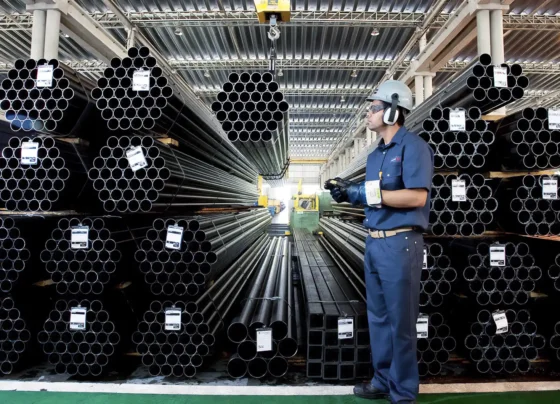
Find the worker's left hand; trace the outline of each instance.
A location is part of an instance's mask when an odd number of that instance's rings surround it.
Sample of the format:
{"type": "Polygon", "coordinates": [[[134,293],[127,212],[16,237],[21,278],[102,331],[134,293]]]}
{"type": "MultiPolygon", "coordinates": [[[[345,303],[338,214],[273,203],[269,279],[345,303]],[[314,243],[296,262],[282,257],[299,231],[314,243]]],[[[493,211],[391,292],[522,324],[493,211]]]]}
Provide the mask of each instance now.
{"type": "Polygon", "coordinates": [[[324,185],[325,189],[330,190],[331,197],[338,203],[347,202],[348,200],[347,187],[354,183],[344,180],[338,177],[336,178],[327,180],[324,185]]]}

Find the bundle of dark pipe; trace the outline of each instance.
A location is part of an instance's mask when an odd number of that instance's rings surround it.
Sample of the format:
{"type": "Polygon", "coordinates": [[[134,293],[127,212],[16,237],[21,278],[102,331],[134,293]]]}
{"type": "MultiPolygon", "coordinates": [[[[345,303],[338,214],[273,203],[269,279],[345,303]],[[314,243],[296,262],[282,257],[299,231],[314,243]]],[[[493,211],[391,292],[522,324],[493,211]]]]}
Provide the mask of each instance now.
{"type": "Polygon", "coordinates": [[[560,167],[559,145],[560,141],[560,131],[548,129],[548,112],[546,108],[526,108],[496,122],[497,150],[500,154],[499,161],[502,165],[498,169],[543,169],[560,167]]]}
{"type": "Polygon", "coordinates": [[[48,211],[57,209],[78,208],[86,208],[90,205],[86,197],[90,191],[87,179],[87,171],[89,167],[89,160],[83,146],[79,144],[70,144],[45,135],[32,138],[24,137],[12,137],[7,146],[3,148],[0,160],[0,199],[7,210],[14,211],[48,211]],[[22,161],[22,147],[29,147],[29,142],[36,144],[36,158],[34,154],[22,161]]]}
{"type": "Polygon", "coordinates": [[[477,107],[471,107],[465,113],[465,129],[455,130],[450,120],[451,108],[435,108],[430,111],[430,118],[423,120],[419,136],[427,142],[434,151],[434,169],[479,168],[485,166],[487,156],[490,150],[490,146],[494,141],[494,133],[488,130],[488,122],[481,119],[481,110],[477,107]]]}
{"type": "Polygon", "coordinates": [[[365,214],[363,206],[354,206],[349,203],[336,203],[333,201],[331,206],[333,211],[335,214],[345,218],[351,218],[361,222],[365,218],[365,214]]]}
{"type": "Polygon", "coordinates": [[[133,343],[137,346],[137,351],[142,357],[142,363],[149,368],[150,374],[154,375],[195,377],[197,367],[201,366],[205,357],[211,356],[224,328],[224,322],[243,295],[243,291],[253,278],[256,269],[270,243],[268,235],[262,235],[220,276],[196,302],[152,302],[136,332],[132,336],[133,343]],[[175,311],[176,316],[181,315],[174,322],[170,316],[175,311]]]}
{"type": "Polygon", "coordinates": [[[551,338],[550,341],[550,347],[554,350],[555,350],[556,357],[559,361],[560,359],[560,322],[557,322],[554,327],[554,333],[551,338]]]}
{"type": "Polygon", "coordinates": [[[31,257],[31,253],[25,239],[21,237],[20,230],[17,226],[13,218],[8,217],[0,218],[0,293],[10,293],[20,278],[22,273],[26,268],[31,257]]]}
{"type": "Polygon", "coordinates": [[[50,364],[55,366],[54,370],[58,374],[65,374],[96,377],[108,372],[120,353],[125,350],[129,339],[130,315],[124,309],[125,305],[121,304],[118,309],[109,311],[103,307],[107,304],[98,300],[58,300],[45,323],[42,330],[38,335],[38,340],[50,364]],[[72,314],[73,309],[84,314],[86,318],[77,314],[72,314]]]}
{"type": "Polygon", "coordinates": [[[501,67],[505,67],[507,71],[507,87],[502,88],[496,87],[494,77],[494,68],[490,55],[482,54],[472,62],[448,84],[438,89],[406,118],[406,125],[408,129],[417,133],[421,132],[422,122],[430,116],[430,111],[436,108],[462,108],[467,109],[475,106],[480,109],[481,114],[485,114],[522,98],[524,94],[524,89],[528,87],[529,81],[527,77],[523,75],[523,68],[517,64],[502,64],[501,67]]]}
{"type": "Polygon", "coordinates": [[[458,240],[452,244],[455,250],[454,256],[458,258],[457,262],[463,262],[468,256],[468,264],[463,271],[463,277],[468,282],[469,290],[476,295],[477,304],[484,306],[488,305],[497,306],[502,304],[507,305],[525,305],[529,300],[530,294],[535,288],[535,284],[542,276],[542,269],[535,265],[535,260],[528,245],[522,242],[516,243],[509,242],[505,243],[505,265],[491,264],[490,248],[494,247],[497,243],[490,244],[486,242],[475,244],[465,243],[458,240]]]}
{"type": "Polygon", "coordinates": [[[505,313],[508,325],[507,331],[498,334],[492,313],[486,309],[478,312],[477,321],[471,324],[470,333],[464,340],[464,345],[470,352],[470,359],[476,363],[476,368],[479,373],[526,373],[531,369],[531,361],[538,359],[539,350],[545,349],[546,339],[541,335],[537,334],[537,325],[530,318],[530,313],[526,310],[516,310],[507,309],[505,313]]]}
{"type": "Polygon", "coordinates": [[[225,171],[216,166],[179,151],[148,136],[109,137],[107,145],[100,149],[100,155],[93,160],[93,167],[89,171],[89,177],[93,182],[93,187],[99,194],[99,198],[103,203],[105,211],[125,213],[177,210],[183,208],[218,206],[253,206],[258,198],[256,183],[252,182],[255,178],[249,173],[237,170],[233,161],[231,168],[225,171]],[[134,153],[135,157],[129,158],[130,153],[134,153]]]}
{"type": "Polygon", "coordinates": [[[223,85],[223,91],[218,94],[217,101],[212,104],[212,109],[215,113],[229,139],[246,158],[256,167],[261,175],[267,179],[275,180],[283,177],[287,169],[289,144],[288,129],[288,114],[289,106],[273,77],[271,73],[249,73],[245,72],[240,74],[234,73],[229,74],[229,81],[223,85]]]}
{"type": "Polygon", "coordinates": [[[436,174],[432,178],[430,224],[430,232],[436,236],[447,235],[459,235],[466,236],[483,234],[495,219],[493,213],[498,209],[498,201],[492,197],[493,193],[490,183],[480,174],[471,175],[467,174],[456,175],[452,174],[448,175],[436,174]]]}
{"type": "Polygon", "coordinates": [[[456,341],[451,335],[451,330],[444,322],[444,318],[441,313],[436,313],[429,314],[428,321],[428,338],[422,337],[417,339],[417,351],[419,375],[422,377],[430,375],[433,376],[439,375],[442,371],[442,365],[448,362],[451,352],[455,350],[456,346],[456,341]]]}
{"type": "Polygon", "coordinates": [[[553,281],[554,289],[558,291],[560,291],[560,254],[556,256],[554,260],[554,264],[550,265],[550,266],[548,270],[548,274],[549,278],[553,281]]]}
{"type": "Polygon", "coordinates": [[[445,297],[451,293],[452,289],[452,284],[457,280],[457,271],[451,267],[451,261],[448,256],[443,254],[444,250],[441,244],[435,243],[430,243],[425,245],[425,265],[422,270],[421,281],[420,306],[440,307],[444,302],[445,297]]]}
{"type": "MultiPolygon", "coordinates": [[[[350,264],[353,268],[357,268],[360,272],[364,267],[365,240],[368,234],[364,227],[360,224],[350,222],[346,222],[338,219],[322,217],[319,222],[319,226],[330,243],[337,246],[337,250],[350,264]]],[[[361,276],[356,277],[361,279],[361,276]]]]}
{"type": "Polygon", "coordinates": [[[16,306],[13,299],[10,297],[0,298],[0,374],[11,374],[20,362],[22,358],[27,352],[28,344],[31,338],[31,334],[27,327],[26,322],[22,317],[20,310],[16,306]]]}
{"type": "Polygon", "coordinates": [[[154,295],[175,296],[197,296],[206,284],[217,276],[250,245],[265,232],[271,221],[271,217],[267,209],[263,208],[237,214],[225,214],[207,217],[167,219],[155,219],[152,227],[146,234],[146,239],[142,240],[135,256],[147,284],[154,295]],[[170,240],[170,231],[175,233],[179,238],[174,246],[170,240]]]}
{"type": "Polygon", "coordinates": [[[318,239],[307,230],[295,229],[294,235],[303,285],[305,311],[306,315],[308,348],[307,353],[307,377],[337,380],[350,380],[371,377],[372,370],[367,316],[364,293],[364,283],[360,276],[352,272],[351,266],[338,252],[338,246],[331,242],[327,234],[318,239]],[[353,336],[339,334],[338,323],[340,319],[348,320],[352,319],[353,336]]]}
{"type": "Polygon", "coordinates": [[[529,235],[560,235],[560,200],[558,200],[558,177],[525,175],[521,177],[504,178],[500,187],[499,199],[509,204],[509,208],[500,212],[499,225],[506,230],[529,235]]]}
{"type": "Polygon", "coordinates": [[[249,177],[247,181],[256,182],[257,173],[237,150],[203,118],[197,115],[192,108],[183,101],[180,93],[175,94],[161,68],[157,66],[155,58],[151,57],[148,47],[128,49],[128,57],[121,59],[117,58],[111,59],[111,67],[106,68],[103,75],[97,82],[97,87],[92,90],[91,95],[100,111],[110,130],[131,130],[140,134],[158,136],[170,136],[180,143],[180,149],[192,156],[241,178],[249,177]],[[148,74],[149,84],[138,81],[138,84],[148,84],[147,89],[140,91],[134,90],[134,74],[148,74]]]}
{"type": "Polygon", "coordinates": [[[75,72],[55,59],[48,61],[44,59],[16,60],[14,68],[8,71],[7,78],[2,81],[0,93],[0,109],[5,112],[6,119],[10,122],[12,131],[44,131],[62,134],[69,134],[78,128],[83,129],[87,133],[80,133],[80,137],[93,132],[86,126],[82,125],[84,118],[90,114],[89,108],[94,105],[90,103],[89,94],[94,86],[93,82],[75,72]],[[38,68],[46,65],[53,66],[51,86],[38,87],[37,82],[37,76],[38,68]]]}
{"type": "MultiPolygon", "coordinates": [[[[63,218],[58,221],[57,227],[53,229],[50,239],[46,241],[44,250],[40,253],[40,258],[56,287],[57,293],[61,295],[67,294],[74,295],[102,294],[108,284],[113,283],[123,275],[117,269],[128,268],[134,252],[150,227],[129,228],[122,218],[63,218]],[[72,235],[74,229],[85,232],[87,241],[78,243],[72,235]]],[[[135,225],[140,225],[137,218],[135,225]]]]}
{"type": "Polygon", "coordinates": [[[293,309],[294,305],[291,264],[291,251],[288,239],[284,237],[274,237],[268,247],[261,265],[256,273],[254,282],[246,298],[242,301],[243,307],[239,316],[231,322],[227,330],[228,339],[236,346],[236,353],[230,359],[228,363],[228,373],[231,377],[239,378],[244,376],[248,373],[251,377],[261,378],[269,374],[274,377],[283,377],[289,369],[287,359],[296,355],[298,348],[297,337],[295,333],[293,309]],[[259,341],[259,332],[270,330],[270,338],[266,341],[259,341]]]}

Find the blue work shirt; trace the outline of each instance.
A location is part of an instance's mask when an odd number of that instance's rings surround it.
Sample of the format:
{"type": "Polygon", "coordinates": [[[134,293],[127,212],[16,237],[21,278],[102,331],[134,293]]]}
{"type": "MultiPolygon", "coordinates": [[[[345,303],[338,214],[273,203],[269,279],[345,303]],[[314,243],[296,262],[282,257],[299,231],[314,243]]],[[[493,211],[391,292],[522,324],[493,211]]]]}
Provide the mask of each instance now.
{"type": "Polygon", "coordinates": [[[425,141],[416,135],[408,131],[405,127],[401,127],[394,136],[390,143],[386,145],[382,139],[378,146],[368,157],[366,167],[366,181],[373,180],[380,180],[381,190],[392,190],[423,188],[428,191],[426,203],[422,208],[395,208],[384,205],[379,208],[365,207],[365,215],[364,226],[369,229],[376,230],[389,230],[407,227],[416,227],[426,231],[429,223],[430,199],[430,192],[434,168],[433,159],[433,151],[425,141]]]}

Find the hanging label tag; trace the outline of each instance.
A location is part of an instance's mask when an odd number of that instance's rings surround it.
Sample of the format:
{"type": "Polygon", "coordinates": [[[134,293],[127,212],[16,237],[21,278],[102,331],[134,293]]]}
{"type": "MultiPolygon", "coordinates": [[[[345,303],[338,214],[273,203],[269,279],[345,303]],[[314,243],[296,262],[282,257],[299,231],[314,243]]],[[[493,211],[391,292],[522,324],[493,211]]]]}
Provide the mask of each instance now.
{"type": "Polygon", "coordinates": [[[150,90],[150,70],[136,70],[133,74],[133,88],[132,86],[133,91],[146,91],[150,90]]]}
{"type": "Polygon", "coordinates": [[[466,129],[466,119],[465,112],[466,111],[457,109],[455,110],[451,110],[450,113],[450,130],[453,131],[465,131],[466,129]]]}
{"type": "Polygon", "coordinates": [[[428,248],[424,247],[423,252],[423,265],[422,269],[426,269],[428,268],[427,257],[427,249],[428,248]]]}
{"type": "Polygon", "coordinates": [[[139,146],[135,146],[126,151],[126,154],[130,167],[134,172],[147,166],[148,164],[145,158],[142,148],[139,146]]]}
{"type": "Polygon", "coordinates": [[[71,230],[71,248],[76,249],[89,249],[89,226],[74,226],[71,230]]]}
{"type": "Polygon", "coordinates": [[[551,129],[555,130],[560,129],[560,109],[548,109],[548,123],[549,129],[551,129]]]}
{"type": "Polygon", "coordinates": [[[466,184],[465,180],[452,180],[452,201],[455,202],[461,202],[466,201],[466,184]]]}
{"type": "Polygon", "coordinates": [[[53,66],[51,65],[42,65],[44,66],[39,66],[37,69],[37,75],[36,86],[39,88],[46,87],[50,87],[52,86],[53,76],[53,66]]]}
{"type": "Polygon", "coordinates": [[[544,179],[543,182],[543,196],[542,194],[543,199],[554,200],[558,199],[558,184],[557,179],[544,179]]]}
{"type": "Polygon", "coordinates": [[[257,352],[266,352],[272,350],[272,328],[258,328],[257,331],[257,352]]]}
{"type": "Polygon", "coordinates": [[[428,338],[428,334],[429,316],[424,314],[420,314],[417,320],[416,326],[417,332],[417,339],[422,338],[428,338]]]}
{"type": "Polygon", "coordinates": [[[505,245],[499,244],[495,244],[497,245],[491,245],[490,248],[490,266],[505,266],[506,264],[506,260],[505,245]]]}
{"type": "Polygon", "coordinates": [[[87,309],[83,307],[79,306],[77,307],[72,307],[70,314],[70,324],[69,326],[70,330],[86,330],[86,319],[87,309]]]}
{"type": "Polygon", "coordinates": [[[30,142],[22,142],[21,151],[21,158],[20,163],[23,165],[37,165],[38,161],[38,150],[39,146],[38,143],[29,141],[30,142]]]}
{"type": "Polygon", "coordinates": [[[506,88],[508,87],[507,78],[507,67],[495,66],[493,70],[494,70],[494,87],[499,87],[506,88]]]}
{"type": "Polygon", "coordinates": [[[165,325],[164,327],[166,331],[181,331],[181,317],[182,313],[180,309],[172,307],[165,310],[165,325]]]}
{"type": "Polygon", "coordinates": [[[166,248],[178,250],[181,246],[183,233],[183,227],[175,226],[168,226],[167,232],[166,243],[166,248]]]}
{"type": "Polygon", "coordinates": [[[353,338],[354,324],[354,319],[350,317],[339,317],[338,322],[338,339],[349,339],[353,338]]]}
{"type": "Polygon", "coordinates": [[[368,205],[372,206],[373,205],[381,205],[381,196],[380,183],[379,179],[374,181],[366,181],[365,184],[366,200],[368,205]]]}
{"type": "Polygon", "coordinates": [[[504,311],[496,311],[492,313],[496,328],[496,334],[500,334],[504,333],[508,331],[508,321],[504,311]]]}

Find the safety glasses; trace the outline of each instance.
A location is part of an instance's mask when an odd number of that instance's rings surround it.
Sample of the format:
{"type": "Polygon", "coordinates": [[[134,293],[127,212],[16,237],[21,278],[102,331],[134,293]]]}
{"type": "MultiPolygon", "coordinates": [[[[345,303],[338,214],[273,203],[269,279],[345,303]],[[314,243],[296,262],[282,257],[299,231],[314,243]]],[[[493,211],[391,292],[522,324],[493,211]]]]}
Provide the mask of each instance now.
{"type": "Polygon", "coordinates": [[[373,104],[369,106],[366,112],[370,112],[373,114],[374,114],[385,109],[385,106],[383,105],[375,105],[373,104]]]}

